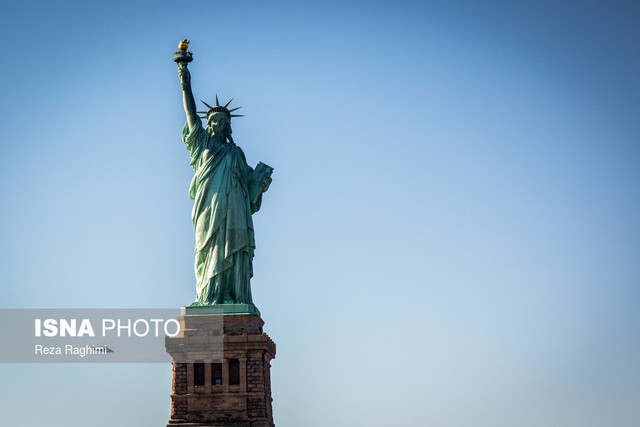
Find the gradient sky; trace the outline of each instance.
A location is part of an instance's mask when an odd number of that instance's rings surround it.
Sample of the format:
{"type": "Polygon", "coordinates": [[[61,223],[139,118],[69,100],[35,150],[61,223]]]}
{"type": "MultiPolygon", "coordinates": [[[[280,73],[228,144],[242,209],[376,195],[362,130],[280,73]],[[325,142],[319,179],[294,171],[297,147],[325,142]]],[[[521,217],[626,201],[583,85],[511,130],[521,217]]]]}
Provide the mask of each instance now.
{"type": "MultiPolygon", "coordinates": [[[[273,183],[254,218],[257,244],[252,292],[278,350],[272,369],[275,424],[279,426],[633,426],[640,415],[640,6],[629,1],[363,2],[188,1],[182,2],[1,2],[0,31],[3,42],[0,113],[0,307],[163,308],[185,306],[194,299],[192,207],[187,192],[192,173],[179,133],[185,121],[173,52],[182,38],[191,38],[193,91],[198,100],[231,99],[246,117],[233,120],[234,137],[252,165],[261,160],[275,168],[273,183]]],[[[159,426],[169,420],[170,366],[162,364],[22,365],[0,364],[2,424],[20,426],[159,426]]]]}

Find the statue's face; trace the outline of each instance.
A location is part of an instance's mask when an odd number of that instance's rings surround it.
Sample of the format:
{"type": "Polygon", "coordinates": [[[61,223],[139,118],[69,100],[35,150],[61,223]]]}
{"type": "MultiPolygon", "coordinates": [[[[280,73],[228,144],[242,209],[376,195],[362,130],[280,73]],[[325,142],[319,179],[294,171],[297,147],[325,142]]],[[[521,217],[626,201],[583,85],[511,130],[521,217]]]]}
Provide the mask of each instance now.
{"type": "Polygon", "coordinates": [[[229,119],[226,114],[217,112],[210,115],[208,119],[208,127],[210,131],[214,134],[221,135],[228,135],[230,128],[230,124],[229,119]]]}

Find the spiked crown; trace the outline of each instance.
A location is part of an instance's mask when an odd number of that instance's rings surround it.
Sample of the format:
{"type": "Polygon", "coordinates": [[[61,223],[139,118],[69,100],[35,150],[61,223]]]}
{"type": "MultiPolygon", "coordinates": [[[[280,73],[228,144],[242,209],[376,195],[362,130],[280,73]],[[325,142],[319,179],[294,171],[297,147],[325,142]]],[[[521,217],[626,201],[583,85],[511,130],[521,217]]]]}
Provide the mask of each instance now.
{"type": "Polygon", "coordinates": [[[245,115],[230,114],[234,111],[243,107],[237,107],[229,110],[228,107],[232,100],[232,99],[227,102],[224,106],[221,106],[216,95],[216,106],[211,106],[205,102],[201,100],[201,102],[209,109],[206,111],[198,111],[197,114],[205,114],[205,116],[200,116],[201,119],[207,119],[212,114],[216,112],[220,112],[226,114],[229,119],[233,117],[241,117],[245,115]]]}

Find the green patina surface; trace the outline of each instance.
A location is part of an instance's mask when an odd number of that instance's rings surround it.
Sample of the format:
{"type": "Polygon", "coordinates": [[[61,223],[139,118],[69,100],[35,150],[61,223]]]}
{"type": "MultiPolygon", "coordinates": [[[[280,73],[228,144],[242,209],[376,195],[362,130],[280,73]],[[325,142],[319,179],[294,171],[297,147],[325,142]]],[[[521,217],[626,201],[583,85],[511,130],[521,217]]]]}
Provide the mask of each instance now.
{"type": "Polygon", "coordinates": [[[223,314],[254,314],[260,316],[260,312],[254,304],[215,304],[213,305],[203,305],[182,307],[181,311],[181,315],[200,315],[223,314]]]}
{"type": "Polygon", "coordinates": [[[188,194],[194,201],[192,216],[195,233],[195,255],[196,299],[187,310],[190,314],[204,314],[206,306],[221,309],[226,313],[259,313],[252,300],[250,280],[253,275],[253,261],[255,245],[252,215],[260,209],[263,194],[270,185],[272,168],[260,162],[255,169],[248,165],[242,149],[236,145],[231,135],[231,117],[235,117],[227,107],[229,103],[221,107],[216,96],[216,107],[205,104],[208,108],[206,114],[207,126],[203,127],[201,119],[198,114],[191,88],[191,78],[186,62],[178,62],[178,67],[187,121],[182,132],[182,138],[190,154],[190,164],[195,172],[188,194]]]}

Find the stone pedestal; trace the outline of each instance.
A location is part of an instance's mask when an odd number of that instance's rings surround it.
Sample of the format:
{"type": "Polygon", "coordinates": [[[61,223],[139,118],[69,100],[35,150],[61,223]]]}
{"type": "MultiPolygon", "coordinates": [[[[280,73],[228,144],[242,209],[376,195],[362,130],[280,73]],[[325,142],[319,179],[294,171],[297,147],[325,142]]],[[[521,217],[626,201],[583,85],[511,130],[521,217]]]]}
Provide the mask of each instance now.
{"type": "Polygon", "coordinates": [[[173,358],[173,373],[171,403],[171,417],[167,427],[179,426],[220,427],[224,426],[273,427],[271,387],[270,380],[270,362],[275,356],[275,343],[262,331],[263,321],[257,314],[190,314],[188,309],[186,314],[178,318],[181,328],[179,336],[166,338],[166,350],[173,358]]]}

